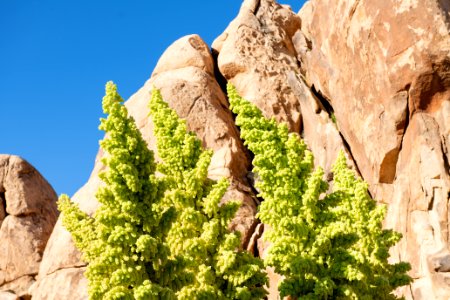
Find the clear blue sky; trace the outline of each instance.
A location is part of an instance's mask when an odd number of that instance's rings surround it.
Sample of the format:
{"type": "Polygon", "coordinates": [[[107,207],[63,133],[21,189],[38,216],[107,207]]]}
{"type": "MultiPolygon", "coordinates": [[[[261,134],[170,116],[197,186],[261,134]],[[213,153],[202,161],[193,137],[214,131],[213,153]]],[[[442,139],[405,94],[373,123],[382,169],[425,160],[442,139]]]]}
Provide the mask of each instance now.
{"type": "MultiPolygon", "coordinates": [[[[104,135],[98,129],[99,119],[102,115],[101,106],[105,83],[111,79],[118,84],[119,92],[126,99],[139,89],[149,77],[158,59],[166,48],[175,40],[187,34],[197,33],[210,45],[236,15],[241,4],[240,0],[189,1],[115,0],[84,0],[72,1],[50,0],[0,0],[0,153],[20,155],[36,167],[50,183],[58,194],[65,193],[71,195],[86,182],[90,174],[98,148],[98,142],[104,135]]],[[[304,0],[279,1],[289,5],[298,12],[304,0]]]]}

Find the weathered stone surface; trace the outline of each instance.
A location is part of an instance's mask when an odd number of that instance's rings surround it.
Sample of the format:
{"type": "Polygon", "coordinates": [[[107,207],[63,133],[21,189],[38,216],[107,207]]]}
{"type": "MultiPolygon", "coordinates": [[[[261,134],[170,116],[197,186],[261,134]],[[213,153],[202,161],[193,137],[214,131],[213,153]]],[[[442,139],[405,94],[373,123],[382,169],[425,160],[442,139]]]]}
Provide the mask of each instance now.
{"type": "Polygon", "coordinates": [[[20,157],[7,155],[0,155],[0,271],[0,290],[10,290],[20,293],[28,289],[27,285],[31,285],[31,281],[26,278],[35,276],[38,272],[39,267],[46,244],[58,216],[56,205],[57,196],[52,188],[36,169],[20,157]]]}
{"type": "Polygon", "coordinates": [[[214,65],[208,45],[197,35],[189,35],[174,42],[163,54],[159,59],[157,65],[153,71],[152,76],[154,77],[167,71],[171,71],[188,67],[192,67],[197,68],[207,73],[212,76],[214,76],[214,65]]]}
{"type": "MultiPolygon", "coordinates": [[[[31,294],[29,293],[29,289],[32,284],[36,282],[33,276],[28,276],[28,275],[16,279],[3,285],[0,287],[0,291],[9,291],[12,292],[18,297],[22,300],[27,300],[31,299],[31,294]]],[[[0,292],[0,300],[3,299],[0,292]]]]}
{"type": "Polygon", "coordinates": [[[269,117],[275,116],[276,120],[287,122],[291,130],[299,132],[301,125],[301,116],[298,101],[287,83],[287,72],[299,72],[295,51],[291,39],[296,30],[300,28],[300,19],[289,9],[269,0],[248,0],[243,2],[242,6],[238,15],[230,24],[223,34],[216,39],[213,44],[214,51],[218,52],[218,66],[221,73],[229,82],[233,83],[241,96],[255,104],[269,117]]]}
{"type": "Polygon", "coordinates": [[[32,300],[58,300],[62,299],[81,300],[88,300],[87,287],[87,281],[83,274],[85,272],[85,268],[64,268],[48,275],[31,287],[30,291],[32,294],[32,300]]]}
{"type": "Polygon", "coordinates": [[[11,292],[4,291],[0,291],[0,300],[20,300],[20,298],[15,294],[11,292]]]}
{"type": "Polygon", "coordinates": [[[390,199],[386,225],[404,233],[404,237],[399,245],[393,252],[395,258],[409,261],[412,266],[411,275],[417,279],[411,286],[412,293],[406,288],[404,292],[411,299],[447,299],[450,295],[450,288],[448,272],[450,268],[450,258],[448,222],[448,205],[450,189],[450,179],[445,160],[445,155],[442,150],[438,124],[428,113],[415,113],[411,120],[404,138],[402,149],[397,167],[397,177],[393,185],[394,187],[393,195],[390,199]]]}
{"type": "Polygon", "coordinates": [[[0,192],[6,203],[6,214],[17,216],[33,214],[47,214],[55,219],[57,216],[56,204],[55,203],[56,195],[54,191],[45,179],[41,176],[37,170],[24,160],[19,157],[10,155],[0,155],[0,192]]]}
{"type": "Polygon", "coordinates": [[[4,193],[0,193],[0,227],[3,221],[6,216],[6,204],[5,199],[4,201],[2,194],[4,193]]]}
{"type": "Polygon", "coordinates": [[[0,284],[7,283],[25,275],[33,275],[37,274],[42,256],[47,240],[41,236],[48,237],[51,233],[52,225],[40,216],[36,215],[32,215],[24,217],[18,217],[9,215],[3,222],[0,233],[0,241],[2,241],[0,245],[0,284]]]}
{"type": "Polygon", "coordinates": [[[341,136],[337,127],[321,102],[306,85],[301,78],[293,73],[288,75],[288,82],[299,101],[302,113],[303,133],[302,137],[305,141],[309,148],[314,154],[314,160],[315,166],[323,168],[325,176],[329,182],[332,178],[332,167],[340,151],[343,150],[347,158],[348,165],[353,169],[358,171],[349,152],[348,152],[345,144],[341,136]]]}
{"type": "Polygon", "coordinates": [[[448,8],[440,7],[436,1],[396,1],[392,0],[374,1],[349,0],[337,2],[314,0],[306,3],[299,14],[302,19],[302,31],[296,34],[295,44],[301,63],[301,68],[310,85],[329,99],[334,109],[340,130],[350,145],[353,154],[365,179],[372,183],[392,183],[395,178],[395,166],[409,115],[417,110],[430,110],[437,109],[444,99],[448,99],[448,77],[449,30],[444,17],[448,14],[448,8]]]}
{"type": "MultiPolygon", "coordinates": [[[[448,299],[450,295],[450,284],[448,273],[448,262],[450,257],[448,208],[450,194],[449,169],[450,105],[450,43],[449,6],[441,1],[405,1],[385,0],[381,1],[349,0],[334,2],[319,0],[311,0],[306,3],[299,13],[302,20],[302,29],[294,34],[293,41],[306,83],[327,99],[335,113],[338,129],[348,144],[364,179],[369,182],[372,195],[378,200],[390,204],[385,225],[403,233],[404,237],[392,252],[394,261],[407,260],[412,266],[411,275],[416,279],[412,285],[398,291],[410,299],[448,299]]],[[[301,108],[305,121],[310,115],[301,108]]]]}

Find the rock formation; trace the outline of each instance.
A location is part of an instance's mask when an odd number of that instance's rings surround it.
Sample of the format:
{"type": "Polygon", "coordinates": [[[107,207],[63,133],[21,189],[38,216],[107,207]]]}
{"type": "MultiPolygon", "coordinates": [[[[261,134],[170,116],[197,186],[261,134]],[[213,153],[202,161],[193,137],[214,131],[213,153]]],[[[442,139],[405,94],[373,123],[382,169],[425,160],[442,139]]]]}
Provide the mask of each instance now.
{"type": "Polygon", "coordinates": [[[296,33],[294,39],[302,72],[308,85],[330,106],[335,115],[340,133],[348,145],[362,176],[370,185],[371,194],[377,199],[390,205],[385,225],[403,233],[405,237],[393,252],[393,258],[410,261],[412,266],[411,275],[415,280],[410,288],[404,288],[402,292],[409,299],[446,299],[450,298],[448,209],[450,193],[449,163],[450,115],[450,43],[449,4],[444,1],[396,1],[392,0],[374,1],[328,1],[314,0],[308,2],[299,13],[302,20],[301,30],[296,33]]]}
{"type": "Polygon", "coordinates": [[[14,297],[21,297],[25,299],[30,297],[29,288],[35,281],[44,250],[58,216],[56,205],[57,196],[52,188],[36,169],[24,160],[16,156],[0,155],[0,288],[0,299],[6,299],[14,297]]]}
{"type": "MultiPolygon", "coordinates": [[[[246,177],[251,162],[243,146],[229,110],[225,95],[214,77],[214,62],[209,48],[199,36],[191,35],[180,39],[172,44],[162,56],[151,77],[140,90],[129,99],[126,104],[130,113],[134,118],[149,146],[157,154],[152,122],[148,115],[148,106],[152,86],[159,88],[163,97],[182,118],[186,119],[189,130],[196,132],[205,147],[215,150],[208,175],[213,179],[228,177],[231,181],[231,185],[224,197],[223,202],[229,199],[240,200],[242,205],[238,212],[235,220],[231,225],[232,229],[239,230],[242,234],[242,246],[246,247],[254,228],[257,224],[255,218],[257,203],[246,177]]],[[[60,299],[71,292],[73,299],[83,299],[87,297],[86,283],[82,276],[85,264],[81,260],[81,255],[73,244],[70,235],[62,226],[59,220],[55,227],[46,249],[39,273],[39,281],[33,288],[33,299],[60,299]],[[57,277],[67,277],[57,285],[54,284],[56,272],[61,274],[57,277]]],[[[97,205],[95,194],[96,190],[101,183],[97,176],[102,167],[100,160],[103,152],[99,151],[94,169],[88,182],[72,198],[86,213],[93,213],[97,205]]]]}
{"type": "MultiPolygon", "coordinates": [[[[344,149],[351,165],[369,183],[371,195],[378,201],[389,205],[385,226],[403,233],[404,238],[391,252],[392,261],[405,260],[411,263],[412,284],[397,291],[408,299],[450,299],[450,254],[449,235],[450,165],[450,6],[447,1],[367,0],[309,0],[297,15],[287,6],[279,5],[273,0],[245,0],[238,15],[214,42],[211,50],[198,35],[185,36],[174,43],[163,53],[148,82],[125,103],[151,149],[156,149],[147,107],[152,86],[159,88],[164,98],[178,113],[203,142],[204,146],[215,150],[208,176],[215,179],[225,176],[232,182],[225,198],[241,200],[243,204],[231,227],[242,232],[242,246],[262,257],[268,246],[261,238],[264,228],[255,218],[258,201],[253,187],[250,155],[243,145],[229,110],[223,83],[228,81],[234,84],[241,95],[258,106],[266,116],[287,122],[290,130],[300,133],[314,154],[316,165],[323,167],[328,180],[332,181],[331,167],[340,149],[344,149]]],[[[85,265],[69,234],[58,219],[42,256],[42,252],[56,217],[53,191],[42,192],[42,200],[25,200],[29,187],[7,185],[12,164],[21,165],[18,158],[0,156],[0,239],[0,253],[11,253],[0,257],[0,290],[24,291],[32,283],[39,268],[37,280],[28,292],[35,299],[86,299],[85,265]],[[26,240],[29,262],[15,265],[18,258],[9,251],[26,240]],[[26,228],[20,236],[8,234],[12,225],[26,228]],[[30,228],[27,220],[42,222],[42,229],[30,228]]],[[[101,183],[97,176],[102,167],[100,150],[90,180],[72,197],[88,214],[96,210],[95,192],[101,183]]],[[[280,278],[270,269],[271,282],[269,299],[278,299],[276,286],[280,278]]],[[[0,300],[15,294],[0,293],[0,300]]],[[[16,172],[29,175],[28,171],[16,172]]]]}

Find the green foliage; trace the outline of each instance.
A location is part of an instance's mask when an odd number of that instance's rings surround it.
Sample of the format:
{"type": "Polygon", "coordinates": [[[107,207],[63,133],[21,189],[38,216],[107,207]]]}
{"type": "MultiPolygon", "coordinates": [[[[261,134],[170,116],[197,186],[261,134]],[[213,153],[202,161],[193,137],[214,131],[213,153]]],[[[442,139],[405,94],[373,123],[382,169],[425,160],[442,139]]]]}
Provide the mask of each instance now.
{"type": "Polygon", "coordinates": [[[279,285],[280,297],[290,296],[302,299],[398,299],[390,293],[397,287],[408,284],[412,281],[406,273],[410,268],[409,264],[403,262],[392,265],[387,262],[389,248],[401,238],[400,234],[390,230],[382,230],[382,223],[385,213],[385,207],[376,205],[367,192],[367,184],[355,176],[354,172],[348,169],[344,156],[342,152],[333,168],[334,176],[333,192],[327,193],[328,185],[323,179],[323,171],[319,168],[314,170],[312,154],[296,133],[289,133],[286,124],[277,125],[275,120],[267,120],[255,106],[240,97],[233,86],[228,85],[228,93],[231,107],[236,116],[236,124],[240,127],[241,135],[249,149],[254,155],[253,163],[255,172],[259,178],[257,185],[263,200],[258,215],[261,221],[273,228],[263,236],[272,243],[265,260],[265,264],[274,267],[276,272],[286,277],[279,285]]]}
{"type": "Polygon", "coordinates": [[[182,256],[186,265],[186,271],[195,279],[184,286],[177,293],[178,299],[262,299],[266,293],[263,287],[267,280],[262,261],[246,252],[238,250],[240,241],[239,236],[236,232],[229,232],[227,227],[239,206],[237,202],[229,202],[219,205],[229,183],[226,179],[215,182],[207,178],[212,152],[203,150],[200,141],[194,134],[187,131],[185,121],[179,119],[175,112],[163,101],[160,92],[154,88],[150,104],[150,110],[155,129],[154,133],[157,139],[158,153],[162,161],[158,166],[158,170],[162,175],[166,190],[164,200],[165,205],[175,207],[177,214],[176,219],[167,236],[167,241],[173,256],[182,256]]]}
{"type": "Polygon", "coordinates": [[[175,271],[179,266],[179,260],[168,260],[170,253],[164,238],[170,227],[170,223],[174,216],[174,209],[160,204],[163,195],[162,183],[154,174],[156,169],[153,154],[148,148],[133,120],[128,113],[113,83],[109,82],[106,86],[106,95],[103,99],[103,110],[109,116],[101,121],[100,129],[106,131],[106,137],[100,144],[106,154],[102,161],[107,168],[99,175],[105,185],[98,190],[96,197],[100,205],[92,217],[84,213],[64,195],[59,200],[59,208],[63,215],[63,224],[72,234],[76,245],[83,253],[83,259],[89,263],[85,275],[88,279],[90,299],[176,299],[171,287],[174,281],[180,281],[175,271]]]}
{"type": "Polygon", "coordinates": [[[107,167],[99,176],[105,184],[99,188],[96,197],[100,205],[92,217],[83,212],[66,195],[62,195],[58,203],[63,216],[63,224],[71,233],[76,245],[83,253],[83,258],[88,264],[86,274],[89,284],[89,299],[262,299],[266,293],[263,287],[267,280],[262,261],[243,251],[238,250],[240,241],[238,233],[229,232],[228,225],[239,206],[235,201],[220,205],[221,200],[228,187],[228,181],[224,179],[217,182],[208,179],[207,174],[212,152],[203,150],[200,142],[193,133],[187,133],[186,126],[162,99],[159,91],[154,90],[150,106],[154,121],[159,155],[164,162],[156,165],[153,152],[149,150],[134,122],[123,104],[114,84],[108,83],[106,87],[106,95],[103,99],[103,108],[108,117],[101,120],[100,129],[106,131],[106,137],[100,144],[105,153],[102,163],[107,167]],[[157,170],[161,175],[156,176],[157,170]]]}

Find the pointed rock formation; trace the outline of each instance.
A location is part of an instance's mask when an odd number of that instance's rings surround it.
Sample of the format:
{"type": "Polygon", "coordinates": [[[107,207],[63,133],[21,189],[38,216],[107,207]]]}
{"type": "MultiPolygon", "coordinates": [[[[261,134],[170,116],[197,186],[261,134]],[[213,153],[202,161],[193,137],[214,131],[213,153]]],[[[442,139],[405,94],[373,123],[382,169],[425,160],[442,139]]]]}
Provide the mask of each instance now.
{"type": "Polygon", "coordinates": [[[268,117],[274,116],[277,120],[286,122],[292,131],[299,132],[301,125],[301,116],[299,104],[287,81],[287,76],[289,72],[299,73],[298,64],[294,47],[291,38],[300,26],[300,19],[290,8],[281,6],[274,1],[247,0],[243,2],[242,6],[238,15],[230,24],[226,30],[215,40],[212,46],[214,51],[218,53],[218,66],[223,77],[234,85],[241,96],[257,105],[264,113],[268,117]]]}

